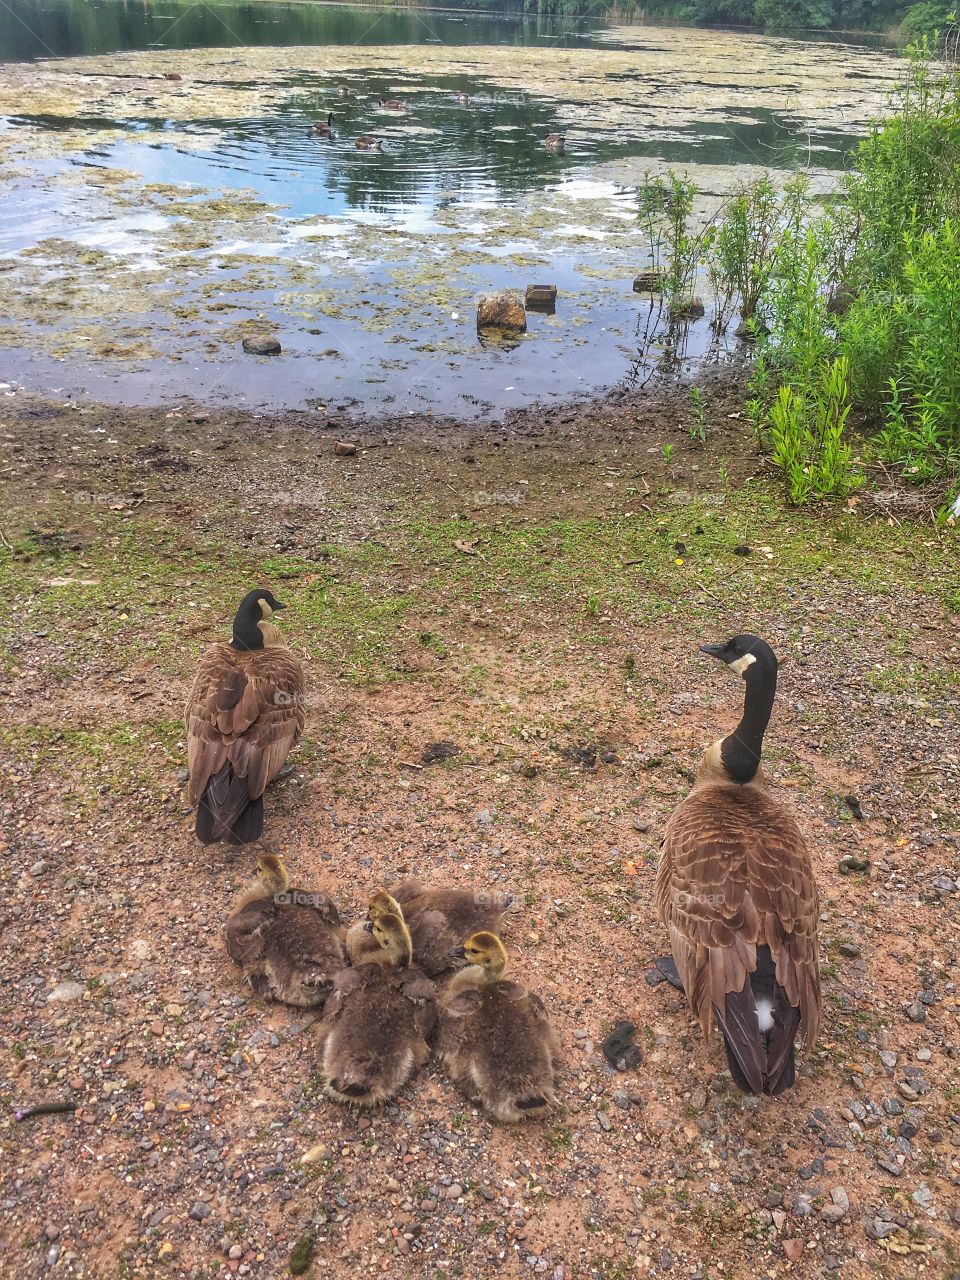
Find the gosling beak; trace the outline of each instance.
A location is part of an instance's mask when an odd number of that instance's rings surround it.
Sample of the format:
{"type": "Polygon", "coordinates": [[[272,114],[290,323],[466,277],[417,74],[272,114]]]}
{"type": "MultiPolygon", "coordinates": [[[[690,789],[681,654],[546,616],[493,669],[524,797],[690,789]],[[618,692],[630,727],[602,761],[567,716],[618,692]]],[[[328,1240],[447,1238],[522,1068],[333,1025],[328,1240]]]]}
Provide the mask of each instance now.
{"type": "Polygon", "coordinates": [[[466,958],[466,951],[464,946],[460,946],[451,949],[448,954],[451,959],[462,959],[466,958]]]}
{"type": "Polygon", "coordinates": [[[718,659],[723,660],[724,646],[713,644],[699,646],[699,652],[718,659]]]}
{"type": "Polygon", "coordinates": [[[373,922],[369,920],[363,923],[363,927],[364,931],[372,935],[373,929],[373,922]]]}

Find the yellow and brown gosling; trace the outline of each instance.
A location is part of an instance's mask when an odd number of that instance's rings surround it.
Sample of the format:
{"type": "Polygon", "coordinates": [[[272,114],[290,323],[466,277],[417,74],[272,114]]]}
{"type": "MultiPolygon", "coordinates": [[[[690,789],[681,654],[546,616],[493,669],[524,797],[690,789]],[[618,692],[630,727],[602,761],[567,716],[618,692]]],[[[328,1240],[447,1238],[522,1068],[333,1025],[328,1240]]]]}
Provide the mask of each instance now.
{"type": "Polygon", "coordinates": [[[375,1107],[391,1100],[429,1058],[428,1040],[437,1018],[433,984],[411,964],[412,950],[410,935],[401,913],[377,898],[370,903],[368,922],[351,928],[346,938],[352,966],[337,975],[318,1031],[321,1045],[321,1070],[326,1079],[325,1093],[338,1102],[361,1107],[375,1107]]]}
{"type": "Polygon", "coordinates": [[[483,931],[469,936],[459,951],[469,965],[453,976],[440,999],[438,1054],[453,1082],[472,1100],[479,1103],[496,1120],[509,1123],[540,1117],[557,1108],[555,1061],[559,1052],[559,1044],[540,997],[505,977],[508,956],[501,940],[495,933],[483,931]]]}
{"type": "Polygon", "coordinates": [[[282,857],[264,854],[258,861],[255,882],[238,897],[226,922],[225,935],[227,952],[240,967],[253,989],[280,1002],[299,1007],[318,1008],[325,1003],[334,978],[349,961],[336,905],[324,894],[291,887],[289,873],[282,857]]]}
{"type": "Polygon", "coordinates": [[[502,927],[505,915],[515,904],[514,896],[497,890],[467,890],[442,886],[429,886],[412,877],[393,888],[392,893],[407,923],[412,937],[414,962],[432,978],[458,965],[451,952],[470,934],[484,931],[498,933],[502,927]]]}

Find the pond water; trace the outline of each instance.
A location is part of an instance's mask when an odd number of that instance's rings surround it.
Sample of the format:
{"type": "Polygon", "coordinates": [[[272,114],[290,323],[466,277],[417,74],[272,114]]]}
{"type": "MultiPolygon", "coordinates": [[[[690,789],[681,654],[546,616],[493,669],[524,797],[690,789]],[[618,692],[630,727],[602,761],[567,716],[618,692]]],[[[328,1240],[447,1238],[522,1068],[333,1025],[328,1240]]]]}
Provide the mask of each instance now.
{"type": "Polygon", "coordinates": [[[826,189],[895,81],[898,59],[882,48],[674,28],[622,27],[310,4],[184,5],[11,1],[0,16],[0,47],[12,61],[0,68],[0,177],[6,197],[0,215],[0,371],[31,389],[147,404],[184,398],[399,414],[428,410],[479,416],[538,399],[565,399],[730,354],[705,319],[669,334],[655,304],[630,288],[649,256],[636,224],[636,192],[648,171],[685,170],[697,184],[701,216],[739,183],[770,168],[782,177],[802,166],[826,189]],[[510,349],[477,338],[476,298],[491,288],[523,289],[532,282],[559,286],[556,314],[530,316],[528,335],[510,349]],[[241,353],[242,337],[265,331],[280,339],[283,355],[257,358],[241,353]],[[566,153],[554,156],[542,143],[553,131],[566,134],[566,153]],[[310,136],[308,126],[333,114],[332,137],[310,136]],[[380,150],[357,151],[360,134],[376,136],[380,150]],[[380,98],[403,100],[403,110],[383,109],[380,98]]]}

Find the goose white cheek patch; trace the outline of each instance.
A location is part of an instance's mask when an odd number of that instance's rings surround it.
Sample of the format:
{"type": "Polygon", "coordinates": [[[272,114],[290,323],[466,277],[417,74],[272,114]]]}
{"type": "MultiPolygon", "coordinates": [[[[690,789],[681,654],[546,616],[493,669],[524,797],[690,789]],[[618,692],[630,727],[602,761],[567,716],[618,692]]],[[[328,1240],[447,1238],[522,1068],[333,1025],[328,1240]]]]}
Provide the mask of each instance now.
{"type": "Polygon", "coordinates": [[[755,655],[748,653],[729,664],[731,669],[738,675],[742,675],[747,668],[756,661],[755,655]]]}

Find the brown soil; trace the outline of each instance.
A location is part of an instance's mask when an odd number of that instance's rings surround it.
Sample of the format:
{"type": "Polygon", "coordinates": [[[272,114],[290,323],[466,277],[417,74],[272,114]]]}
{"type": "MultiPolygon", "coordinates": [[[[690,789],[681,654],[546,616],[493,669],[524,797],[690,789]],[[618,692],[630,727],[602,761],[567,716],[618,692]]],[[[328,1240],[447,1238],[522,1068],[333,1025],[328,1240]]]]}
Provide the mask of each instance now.
{"type": "Polygon", "coordinates": [[[350,429],[307,418],[79,409],[10,401],[0,432],[8,497],[0,688],[5,703],[0,1038],[2,1275],[280,1277],[305,1232],[314,1240],[313,1275],[626,1277],[947,1276],[960,1266],[960,1121],[957,946],[958,815],[956,545],[926,526],[877,525],[856,514],[800,515],[776,506],[764,464],[744,438],[737,386],[709,385],[708,448],[689,442],[689,402],[680,392],[521,416],[483,430],[427,420],[350,429]],[[329,890],[350,920],[384,879],[408,871],[442,883],[516,890],[523,903],[508,938],[515,975],[541,993],[563,1039],[562,1116],[518,1130],[492,1127],[431,1067],[382,1113],[359,1116],[322,1099],[308,1018],[250,996],[224,953],[220,929],[232,898],[250,877],[256,851],[198,847],[180,782],[183,744],[176,727],[198,651],[228,626],[239,548],[291,605],[282,623],[307,662],[313,696],[293,775],[268,792],[266,845],[285,854],[299,884],[329,890]],[[651,901],[659,837],[705,746],[732,724],[739,690],[696,646],[745,628],[766,634],[784,662],[767,768],[810,839],[823,901],[824,1030],[792,1093],[776,1101],[743,1098],[733,1089],[718,1045],[704,1045],[678,994],[643,977],[667,943],[651,901]],[[732,542],[751,545],[745,558],[675,522],[688,496],[723,490],[732,542]],[[615,1072],[599,1046],[620,1017],[634,1021],[644,1060],[636,1071],[615,1072]],[[313,625],[305,603],[314,576],[352,611],[349,652],[339,644],[341,616],[313,625]],[[624,554],[586,599],[570,563],[599,579],[610,531],[624,531],[624,554]],[[135,547],[139,573],[89,601],[77,581],[100,582],[135,547]],[[13,1108],[66,1097],[78,1111],[14,1122],[13,1108]],[[455,514],[469,515],[459,552],[431,540],[455,514]],[[504,549],[529,534],[518,577],[504,549]],[[77,999],[47,1002],[63,981],[81,984],[77,999]],[[460,753],[423,765],[437,742],[456,744],[460,753]],[[828,1209],[834,1187],[850,1200],[836,1223],[828,1209]],[[841,874],[846,856],[869,861],[868,872],[841,874]],[[395,624],[370,611],[384,601],[397,605],[395,624]],[[340,438],[360,444],[355,457],[334,456],[340,438]]]}

